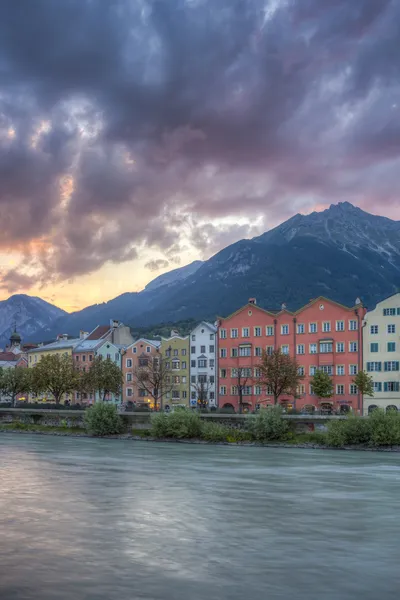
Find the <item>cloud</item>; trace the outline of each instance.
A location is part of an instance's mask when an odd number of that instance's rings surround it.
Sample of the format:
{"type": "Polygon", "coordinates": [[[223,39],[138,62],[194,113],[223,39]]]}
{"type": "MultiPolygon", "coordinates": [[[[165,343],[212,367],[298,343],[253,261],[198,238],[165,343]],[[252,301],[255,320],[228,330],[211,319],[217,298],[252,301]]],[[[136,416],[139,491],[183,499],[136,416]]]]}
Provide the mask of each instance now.
{"type": "Polygon", "coordinates": [[[10,269],[8,272],[1,276],[0,281],[0,287],[8,292],[12,294],[30,287],[35,283],[35,277],[24,274],[18,272],[14,269],[10,269]]]}
{"type": "Polygon", "coordinates": [[[161,251],[166,258],[146,263],[151,271],[156,262],[179,264],[184,249],[191,245],[205,257],[240,238],[254,235],[299,211],[345,199],[369,209],[377,204],[395,216],[400,143],[399,116],[400,69],[398,60],[400,5],[394,0],[325,0],[295,0],[278,3],[267,0],[141,0],[135,3],[128,0],[39,0],[27,3],[22,12],[15,0],[3,0],[0,27],[0,213],[3,250],[17,249],[24,255],[20,266],[3,276],[9,287],[66,280],[95,271],[107,262],[123,263],[145,255],[147,248],[161,251]],[[36,276],[20,274],[28,267],[36,276]]]}
{"type": "Polygon", "coordinates": [[[167,268],[170,264],[168,260],[159,259],[155,259],[155,260],[148,261],[144,266],[152,272],[154,272],[164,268],[167,268]]]}

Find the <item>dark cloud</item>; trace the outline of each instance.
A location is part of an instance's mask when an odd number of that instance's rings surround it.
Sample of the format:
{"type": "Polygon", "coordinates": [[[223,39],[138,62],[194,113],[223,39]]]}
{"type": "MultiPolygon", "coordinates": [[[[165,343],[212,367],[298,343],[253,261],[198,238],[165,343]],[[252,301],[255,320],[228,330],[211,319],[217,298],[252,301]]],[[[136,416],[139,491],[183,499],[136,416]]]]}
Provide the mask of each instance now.
{"type": "MultiPolygon", "coordinates": [[[[37,0],[21,4],[13,0],[3,0],[0,23],[0,212],[3,248],[16,248],[24,253],[24,262],[42,282],[66,279],[98,269],[103,263],[130,261],[150,247],[165,253],[165,262],[178,264],[188,242],[206,256],[241,237],[250,236],[301,209],[345,198],[369,208],[378,202],[381,207],[394,205],[400,146],[399,113],[400,69],[398,60],[400,5],[396,0],[294,0],[278,3],[271,0],[66,0],[37,0]],[[215,223],[225,217],[248,219],[246,224],[215,223]]],[[[29,286],[34,280],[18,269],[5,274],[5,283],[29,286]]],[[[164,268],[160,261],[148,261],[148,268],[164,268]]]]}
{"type": "Polygon", "coordinates": [[[167,268],[170,264],[168,260],[160,259],[156,259],[154,260],[149,261],[145,264],[145,268],[149,269],[151,272],[155,272],[161,269],[166,268],[167,268]]]}

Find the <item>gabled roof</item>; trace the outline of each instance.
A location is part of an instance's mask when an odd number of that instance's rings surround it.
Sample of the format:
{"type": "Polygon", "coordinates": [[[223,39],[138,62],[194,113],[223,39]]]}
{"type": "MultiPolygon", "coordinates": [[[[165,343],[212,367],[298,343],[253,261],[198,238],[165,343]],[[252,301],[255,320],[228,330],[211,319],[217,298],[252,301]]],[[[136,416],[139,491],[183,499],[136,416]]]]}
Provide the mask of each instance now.
{"type": "Polygon", "coordinates": [[[80,338],[76,338],[72,339],[64,340],[62,339],[33,349],[28,352],[30,354],[49,351],[53,350],[74,348],[76,346],[82,341],[80,338]]]}
{"type": "Polygon", "coordinates": [[[103,344],[103,340],[91,339],[93,340],[83,339],[74,349],[74,353],[90,351],[91,350],[95,350],[102,342],[103,344]]]}
{"type": "Polygon", "coordinates": [[[209,329],[212,333],[216,333],[217,331],[217,327],[213,324],[209,322],[205,321],[202,321],[192,329],[191,333],[192,333],[202,326],[203,326],[209,329]]]}
{"type": "Polygon", "coordinates": [[[99,325],[87,336],[86,340],[99,340],[104,338],[111,330],[111,329],[110,325],[99,325]]]}
{"type": "Polygon", "coordinates": [[[158,348],[160,348],[161,344],[161,340],[152,340],[145,338],[140,338],[138,339],[128,346],[126,346],[127,351],[130,347],[131,348],[141,342],[147,345],[150,345],[157,349],[158,348]]]}

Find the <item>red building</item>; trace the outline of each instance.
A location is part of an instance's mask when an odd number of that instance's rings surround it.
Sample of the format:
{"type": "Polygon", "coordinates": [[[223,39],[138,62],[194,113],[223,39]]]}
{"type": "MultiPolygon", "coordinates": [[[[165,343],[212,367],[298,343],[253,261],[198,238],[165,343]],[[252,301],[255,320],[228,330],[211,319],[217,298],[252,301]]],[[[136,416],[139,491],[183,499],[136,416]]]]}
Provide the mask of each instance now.
{"type": "Polygon", "coordinates": [[[347,307],[320,296],[295,312],[289,312],[283,304],[281,311],[268,311],[257,306],[255,299],[250,299],[249,303],[228,317],[220,319],[218,329],[219,345],[218,386],[220,407],[233,407],[237,412],[239,403],[238,382],[243,388],[243,410],[253,410],[259,405],[273,404],[273,397],[257,381],[259,374],[257,368],[263,350],[270,353],[276,348],[296,358],[301,374],[305,376],[297,391],[296,398],[286,394],[279,399],[280,403],[296,410],[321,408],[322,401],[311,392],[310,379],[318,368],[333,377],[334,395],[325,404],[335,410],[360,410],[361,399],[352,381],[362,363],[362,321],[366,310],[358,299],[354,308],[347,307]]]}

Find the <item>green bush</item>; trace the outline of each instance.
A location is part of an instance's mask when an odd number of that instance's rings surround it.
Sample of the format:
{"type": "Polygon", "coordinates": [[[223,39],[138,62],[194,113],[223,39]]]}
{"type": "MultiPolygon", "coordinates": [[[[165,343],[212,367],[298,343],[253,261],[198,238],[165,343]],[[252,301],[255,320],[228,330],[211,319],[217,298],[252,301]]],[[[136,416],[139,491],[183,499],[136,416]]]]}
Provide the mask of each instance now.
{"type": "Polygon", "coordinates": [[[199,415],[191,411],[183,409],[181,410],[176,410],[171,413],[159,413],[152,416],[152,433],[155,437],[160,438],[188,439],[201,437],[202,427],[201,421],[199,415]]]}
{"type": "Polygon", "coordinates": [[[84,423],[86,429],[91,435],[98,436],[104,436],[118,434],[122,432],[122,421],[118,413],[115,405],[109,403],[97,402],[91,407],[85,410],[84,423]]]}
{"type": "Polygon", "coordinates": [[[227,436],[232,429],[218,423],[207,421],[202,421],[202,427],[201,436],[204,440],[212,442],[223,442],[227,441],[227,436]]]}
{"type": "Polygon", "coordinates": [[[261,409],[257,415],[249,418],[248,423],[248,430],[254,439],[261,442],[270,441],[279,441],[283,440],[287,437],[289,430],[288,424],[282,417],[282,409],[277,406],[276,407],[265,409],[261,409]]]}
{"type": "Polygon", "coordinates": [[[376,409],[371,414],[368,419],[370,423],[371,436],[370,437],[370,444],[376,446],[400,445],[400,416],[398,412],[390,409],[387,413],[380,409],[376,409]]]}
{"type": "Polygon", "coordinates": [[[350,416],[346,419],[338,421],[331,421],[328,425],[328,430],[327,439],[328,445],[336,447],[342,447],[346,445],[364,445],[377,446],[400,445],[400,414],[396,411],[390,411],[386,413],[380,409],[376,409],[367,417],[350,416]]]}
{"type": "Polygon", "coordinates": [[[343,447],[347,442],[346,424],[346,420],[337,420],[328,422],[327,443],[328,445],[334,447],[343,447]]]}

